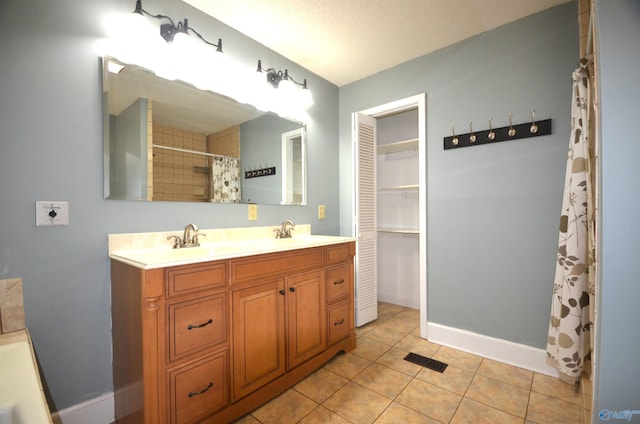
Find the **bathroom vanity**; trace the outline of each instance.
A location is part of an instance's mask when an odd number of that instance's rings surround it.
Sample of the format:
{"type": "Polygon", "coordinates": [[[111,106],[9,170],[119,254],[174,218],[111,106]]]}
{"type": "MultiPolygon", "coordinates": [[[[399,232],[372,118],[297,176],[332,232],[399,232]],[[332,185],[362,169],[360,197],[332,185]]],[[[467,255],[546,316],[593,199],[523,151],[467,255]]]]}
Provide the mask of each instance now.
{"type": "MultiPolygon", "coordinates": [[[[139,241],[114,250],[110,239],[114,386],[117,423],[227,423],[242,416],[288,389],[312,373],[339,352],[355,349],[353,274],[354,240],[344,237],[296,235],[292,238],[279,240],[264,237],[259,239],[235,238],[190,249],[133,248],[139,241]]],[[[207,240],[222,238],[214,230],[207,230],[207,240]]]]}

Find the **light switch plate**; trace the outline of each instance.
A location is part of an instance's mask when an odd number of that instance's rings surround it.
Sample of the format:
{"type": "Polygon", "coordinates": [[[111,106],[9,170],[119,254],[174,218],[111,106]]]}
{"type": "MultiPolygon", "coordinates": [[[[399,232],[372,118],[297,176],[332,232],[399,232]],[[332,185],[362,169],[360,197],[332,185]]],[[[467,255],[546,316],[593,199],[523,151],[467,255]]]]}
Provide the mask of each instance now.
{"type": "Polygon", "coordinates": [[[257,220],[257,215],[258,213],[256,204],[249,204],[248,207],[248,220],[257,220]]]}
{"type": "Polygon", "coordinates": [[[318,219],[322,220],[325,219],[326,215],[325,205],[319,205],[318,208],[318,219]]]}
{"type": "Polygon", "coordinates": [[[36,201],[36,226],[69,226],[69,202],[53,201],[36,201]]]}

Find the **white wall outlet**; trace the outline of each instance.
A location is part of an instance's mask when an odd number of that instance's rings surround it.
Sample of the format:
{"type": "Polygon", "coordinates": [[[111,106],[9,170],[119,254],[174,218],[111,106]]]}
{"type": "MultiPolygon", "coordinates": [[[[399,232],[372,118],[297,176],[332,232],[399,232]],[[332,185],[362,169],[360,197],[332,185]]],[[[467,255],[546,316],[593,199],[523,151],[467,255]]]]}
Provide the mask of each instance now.
{"type": "Polygon", "coordinates": [[[36,201],[36,226],[69,226],[69,202],[51,201],[36,201]]]}

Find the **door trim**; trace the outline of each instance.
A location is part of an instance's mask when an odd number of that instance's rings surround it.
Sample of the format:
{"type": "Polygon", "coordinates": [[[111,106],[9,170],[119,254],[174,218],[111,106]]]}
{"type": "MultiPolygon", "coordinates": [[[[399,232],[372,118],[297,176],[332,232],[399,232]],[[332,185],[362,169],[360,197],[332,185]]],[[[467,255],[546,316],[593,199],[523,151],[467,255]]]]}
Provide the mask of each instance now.
{"type": "Polygon", "coordinates": [[[377,118],[411,109],[418,108],[418,129],[419,151],[419,218],[419,256],[420,268],[419,272],[420,304],[420,337],[427,339],[428,320],[427,309],[427,205],[427,190],[426,135],[426,93],[422,93],[417,95],[405,98],[357,112],[355,112],[377,118]]]}

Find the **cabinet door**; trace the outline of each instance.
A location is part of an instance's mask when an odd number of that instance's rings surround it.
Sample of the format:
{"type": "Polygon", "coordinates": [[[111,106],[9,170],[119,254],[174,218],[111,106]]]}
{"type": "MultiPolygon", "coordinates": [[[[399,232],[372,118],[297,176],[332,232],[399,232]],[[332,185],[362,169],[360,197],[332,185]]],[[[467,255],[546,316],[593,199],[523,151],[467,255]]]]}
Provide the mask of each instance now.
{"type": "Polygon", "coordinates": [[[233,401],[237,400],[285,373],[285,336],[284,305],[285,299],[284,280],[278,280],[248,288],[232,291],[233,367],[233,401]]]}
{"type": "Polygon", "coordinates": [[[291,369],[324,350],[326,345],[325,308],[325,295],[324,270],[318,270],[287,277],[287,291],[288,355],[287,369],[291,369]]]}

